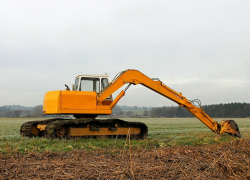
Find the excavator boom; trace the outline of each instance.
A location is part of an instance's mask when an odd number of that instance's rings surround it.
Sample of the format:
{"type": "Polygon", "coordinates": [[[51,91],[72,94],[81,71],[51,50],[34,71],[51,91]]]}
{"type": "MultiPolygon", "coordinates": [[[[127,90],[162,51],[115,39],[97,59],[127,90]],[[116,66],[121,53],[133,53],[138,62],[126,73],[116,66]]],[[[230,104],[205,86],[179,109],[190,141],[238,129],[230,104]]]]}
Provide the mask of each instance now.
{"type": "MultiPolygon", "coordinates": [[[[171,100],[175,102],[180,106],[185,108],[191,113],[195,116],[203,123],[214,132],[218,134],[222,134],[227,133],[234,136],[241,137],[239,129],[237,124],[232,120],[225,120],[220,123],[218,123],[208,116],[205,112],[201,107],[197,107],[190,101],[181,94],[183,93],[179,93],[165,85],[158,79],[152,79],[148,77],[140,72],[136,70],[128,70],[120,73],[120,75],[110,83],[110,85],[98,96],[97,101],[98,104],[101,104],[102,101],[106,99],[109,95],[114,93],[114,92],[125,84],[129,83],[135,85],[140,84],[154,91],[171,100]]],[[[122,96],[126,93],[122,91],[122,96]]]]}

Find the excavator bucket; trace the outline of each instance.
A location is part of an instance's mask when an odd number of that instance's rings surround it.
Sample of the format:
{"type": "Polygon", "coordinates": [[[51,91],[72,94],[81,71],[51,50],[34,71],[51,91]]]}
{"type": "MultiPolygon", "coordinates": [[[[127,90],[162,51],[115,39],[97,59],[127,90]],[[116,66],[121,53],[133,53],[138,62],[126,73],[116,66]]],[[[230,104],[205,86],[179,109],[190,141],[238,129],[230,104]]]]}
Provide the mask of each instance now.
{"type": "Polygon", "coordinates": [[[226,133],[231,135],[237,137],[241,138],[241,136],[238,126],[234,120],[223,120],[220,124],[221,128],[220,133],[222,134],[226,133]]]}

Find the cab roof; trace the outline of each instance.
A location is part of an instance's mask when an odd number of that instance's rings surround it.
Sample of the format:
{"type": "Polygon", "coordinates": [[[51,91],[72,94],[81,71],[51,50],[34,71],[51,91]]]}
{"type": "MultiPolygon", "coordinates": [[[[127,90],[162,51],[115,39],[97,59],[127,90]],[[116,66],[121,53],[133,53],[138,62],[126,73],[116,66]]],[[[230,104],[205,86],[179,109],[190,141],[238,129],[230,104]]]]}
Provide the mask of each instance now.
{"type": "Polygon", "coordinates": [[[76,79],[80,77],[80,78],[83,77],[91,77],[98,78],[96,77],[101,78],[107,78],[110,76],[107,74],[87,74],[83,75],[78,75],[76,78],[76,79]]]}

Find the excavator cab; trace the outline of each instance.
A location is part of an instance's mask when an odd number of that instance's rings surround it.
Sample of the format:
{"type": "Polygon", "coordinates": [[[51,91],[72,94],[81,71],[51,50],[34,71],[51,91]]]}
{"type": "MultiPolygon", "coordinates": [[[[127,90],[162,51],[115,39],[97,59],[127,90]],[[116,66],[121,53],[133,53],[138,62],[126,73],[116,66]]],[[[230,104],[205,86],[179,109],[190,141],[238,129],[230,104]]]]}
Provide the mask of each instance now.
{"type": "Polygon", "coordinates": [[[75,84],[72,86],[74,87],[73,90],[76,91],[91,91],[99,93],[108,87],[109,83],[108,79],[108,75],[104,74],[106,75],[80,75],[76,77],[75,84]]]}
{"type": "Polygon", "coordinates": [[[57,91],[50,91],[46,93],[44,99],[43,114],[70,114],[76,117],[86,117],[91,115],[95,116],[100,115],[111,115],[112,111],[109,106],[113,101],[112,94],[108,97],[99,105],[97,105],[97,98],[99,94],[103,91],[109,86],[108,75],[104,74],[105,75],[80,75],[76,77],[75,82],[71,91],[70,91],[68,87],[65,91],[61,90],[57,91]]]}
{"type": "MultiPolygon", "coordinates": [[[[102,91],[103,91],[109,86],[109,82],[108,77],[110,76],[106,74],[104,75],[80,75],[76,77],[75,83],[73,86],[73,90],[76,91],[90,91],[95,92],[98,94],[102,91]]],[[[104,104],[109,105],[113,100],[112,95],[108,96],[104,102],[104,104]]]]}

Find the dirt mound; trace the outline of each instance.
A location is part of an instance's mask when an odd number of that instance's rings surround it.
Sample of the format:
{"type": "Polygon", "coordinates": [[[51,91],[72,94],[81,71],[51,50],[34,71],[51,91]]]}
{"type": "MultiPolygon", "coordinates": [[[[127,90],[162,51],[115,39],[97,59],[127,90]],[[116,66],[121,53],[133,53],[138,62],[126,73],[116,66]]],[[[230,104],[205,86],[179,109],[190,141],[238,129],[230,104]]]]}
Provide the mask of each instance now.
{"type": "Polygon", "coordinates": [[[76,151],[57,153],[46,152],[42,153],[33,153],[22,155],[16,155],[8,156],[0,153],[0,179],[88,179],[250,179],[250,140],[242,139],[237,141],[216,145],[198,146],[200,147],[183,146],[160,148],[153,150],[116,150],[76,151]]]}

